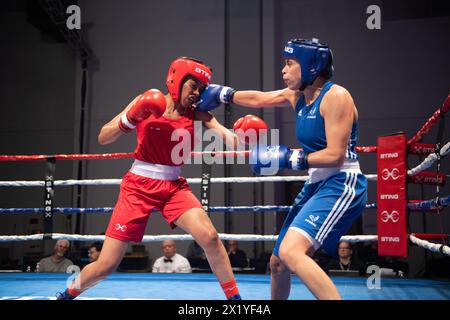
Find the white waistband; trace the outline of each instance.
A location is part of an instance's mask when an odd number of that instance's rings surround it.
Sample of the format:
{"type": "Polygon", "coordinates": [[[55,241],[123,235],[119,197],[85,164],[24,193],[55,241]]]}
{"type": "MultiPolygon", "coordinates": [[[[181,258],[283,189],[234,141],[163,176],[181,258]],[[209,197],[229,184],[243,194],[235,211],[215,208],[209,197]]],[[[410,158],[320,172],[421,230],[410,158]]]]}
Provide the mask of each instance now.
{"type": "Polygon", "coordinates": [[[342,172],[362,173],[360,169],[359,162],[358,160],[345,160],[341,167],[321,168],[312,168],[308,170],[309,178],[309,182],[312,183],[318,182],[327,178],[337,173],[342,172]]]}
{"type": "Polygon", "coordinates": [[[135,160],[130,170],[134,174],[158,180],[177,180],[181,173],[181,166],[170,166],[158,164],[154,164],[138,160],[135,160]]]}

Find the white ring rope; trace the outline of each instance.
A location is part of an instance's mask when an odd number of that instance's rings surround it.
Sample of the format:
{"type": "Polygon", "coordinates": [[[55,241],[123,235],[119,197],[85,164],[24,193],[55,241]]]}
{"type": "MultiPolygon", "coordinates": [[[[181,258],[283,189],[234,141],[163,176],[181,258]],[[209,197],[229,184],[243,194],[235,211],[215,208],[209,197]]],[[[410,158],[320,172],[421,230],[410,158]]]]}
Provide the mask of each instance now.
{"type": "Polygon", "coordinates": [[[344,241],[352,243],[367,242],[375,242],[378,240],[378,236],[376,235],[351,235],[353,236],[348,235],[346,236],[342,236],[340,239],[340,241],[344,241]]]}
{"type": "MultiPolygon", "coordinates": [[[[309,176],[272,176],[270,177],[225,177],[211,178],[211,183],[250,183],[273,182],[289,182],[300,181],[304,182],[308,180],[309,176]]],[[[120,179],[98,179],[76,180],[54,180],[54,186],[63,186],[86,185],[119,185],[122,180],[120,179]]],[[[44,181],[0,181],[0,187],[44,187],[44,181]]],[[[202,180],[201,178],[187,178],[187,182],[193,184],[200,184],[202,180]]],[[[370,174],[365,176],[370,181],[377,181],[377,174],[370,174]]]]}
{"type": "Polygon", "coordinates": [[[442,244],[437,244],[424,240],[418,238],[413,235],[409,235],[409,237],[410,241],[419,246],[433,252],[440,253],[450,256],[450,247],[442,244]]]}
{"type": "MultiPolygon", "coordinates": [[[[224,240],[253,241],[276,241],[278,237],[277,235],[262,235],[240,234],[229,234],[219,233],[219,239],[224,240]]],[[[82,241],[87,242],[100,241],[104,241],[105,237],[104,235],[86,235],[70,234],[54,233],[50,235],[52,240],[58,240],[62,239],[72,241],[82,241]]],[[[412,235],[409,235],[409,239],[415,244],[423,248],[433,252],[442,253],[450,256],[450,247],[441,244],[437,244],[424,240],[418,238],[412,235]]],[[[186,234],[180,234],[176,235],[145,235],[142,240],[143,243],[156,242],[167,240],[179,240],[184,241],[189,240],[193,240],[193,236],[186,234]]],[[[44,239],[44,234],[35,234],[33,235],[16,235],[0,236],[0,242],[34,241],[44,239]]],[[[341,237],[340,241],[345,241],[353,243],[366,242],[376,242],[379,236],[375,235],[356,235],[348,236],[349,235],[341,237]]]]}
{"type": "MultiPolygon", "coordinates": [[[[253,241],[276,241],[278,237],[277,235],[263,235],[241,234],[229,234],[219,233],[219,239],[224,240],[253,241]]],[[[68,234],[54,233],[48,236],[53,240],[58,240],[62,239],[72,241],[82,241],[87,242],[100,241],[104,241],[105,237],[104,235],[88,235],[68,234]]],[[[415,244],[423,248],[433,252],[442,253],[450,256],[450,247],[441,244],[437,244],[424,240],[418,238],[412,235],[409,235],[409,239],[415,244]]],[[[145,235],[142,240],[143,243],[156,242],[167,240],[178,240],[180,241],[193,240],[192,236],[188,234],[180,234],[178,235],[145,235]]],[[[44,240],[44,234],[36,234],[32,235],[14,235],[0,236],[0,242],[36,241],[37,240],[44,240]]],[[[345,241],[353,243],[366,242],[375,242],[379,239],[377,235],[349,235],[341,237],[340,241],[345,241]]]]}
{"type": "MultiPolygon", "coordinates": [[[[263,235],[241,234],[230,234],[218,233],[220,240],[256,241],[276,241],[278,237],[277,235],[263,235]]],[[[105,237],[104,235],[88,235],[68,234],[55,233],[47,235],[52,238],[50,239],[57,240],[62,239],[72,241],[104,241],[105,237]]],[[[142,242],[157,242],[167,240],[193,240],[192,236],[188,234],[180,234],[176,235],[145,235],[142,242]]],[[[0,236],[0,242],[9,242],[23,241],[44,240],[44,234],[35,234],[33,235],[16,235],[0,236]]],[[[377,241],[377,235],[356,235],[354,236],[343,236],[340,240],[352,242],[370,242],[377,241]]]]}
{"type": "MultiPolygon", "coordinates": [[[[278,236],[268,235],[261,235],[239,234],[223,234],[219,233],[219,238],[223,240],[259,241],[275,241],[278,236]]],[[[54,233],[48,235],[54,240],[58,240],[62,239],[72,241],[104,241],[105,237],[104,235],[88,235],[68,234],[54,233]]],[[[167,240],[193,240],[192,236],[188,234],[179,234],[177,235],[156,235],[152,236],[148,235],[144,235],[142,242],[155,242],[167,240]]],[[[35,234],[33,235],[16,235],[0,236],[0,242],[26,241],[39,240],[44,240],[44,234],[35,234]]]]}
{"type": "MultiPolygon", "coordinates": [[[[416,175],[416,174],[421,172],[427,169],[433,165],[435,163],[437,159],[437,155],[435,153],[431,153],[424,159],[422,163],[415,167],[415,168],[408,170],[408,176],[416,175]]],[[[450,151],[450,142],[449,142],[443,146],[440,151],[440,156],[446,156],[450,151]]]]}

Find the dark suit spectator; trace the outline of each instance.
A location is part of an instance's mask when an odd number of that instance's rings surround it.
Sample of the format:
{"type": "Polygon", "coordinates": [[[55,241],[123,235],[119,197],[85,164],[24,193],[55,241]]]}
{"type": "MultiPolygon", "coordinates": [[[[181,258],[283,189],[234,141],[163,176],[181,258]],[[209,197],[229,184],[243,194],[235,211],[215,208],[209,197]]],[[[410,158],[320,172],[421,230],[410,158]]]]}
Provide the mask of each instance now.
{"type": "Polygon", "coordinates": [[[238,245],[236,240],[231,240],[229,241],[228,242],[228,251],[227,251],[230,261],[232,267],[235,268],[244,268],[248,267],[248,262],[246,254],[243,250],[238,249],[238,245]]]}

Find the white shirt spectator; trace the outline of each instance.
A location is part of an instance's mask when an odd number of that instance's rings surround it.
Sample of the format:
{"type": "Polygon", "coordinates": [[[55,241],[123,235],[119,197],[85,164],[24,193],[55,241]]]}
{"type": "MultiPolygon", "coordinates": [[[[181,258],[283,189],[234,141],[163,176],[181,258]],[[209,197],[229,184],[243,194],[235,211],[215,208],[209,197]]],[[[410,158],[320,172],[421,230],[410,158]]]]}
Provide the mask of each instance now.
{"type": "Polygon", "coordinates": [[[179,254],[175,253],[175,255],[170,258],[163,256],[157,259],[154,264],[152,270],[153,273],[192,273],[191,267],[189,262],[186,258],[179,254]]]}

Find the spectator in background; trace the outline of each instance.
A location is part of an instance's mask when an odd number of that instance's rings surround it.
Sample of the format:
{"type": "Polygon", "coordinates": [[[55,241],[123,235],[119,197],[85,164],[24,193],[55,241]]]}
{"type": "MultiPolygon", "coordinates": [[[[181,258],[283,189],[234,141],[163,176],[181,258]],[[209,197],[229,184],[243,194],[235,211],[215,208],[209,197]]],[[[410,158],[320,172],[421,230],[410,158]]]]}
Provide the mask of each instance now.
{"type": "Polygon", "coordinates": [[[154,264],[152,270],[153,273],[190,273],[192,272],[190,264],[188,260],[180,254],[176,253],[176,248],[174,240],[167,240],[162,243],[163,256],[157,259],[154,264]]]}
{"type": "Polygon", "coordinates": [[[232,267],[237,268],[244,268],[248,267],[248,263],[246,253],[242,250],[238,249],[238,244],[236,240],[231,240],[229,241],[228,242],[228,251],[227,251],[230,261],[232,267]]]}
{"type": "Polygon", "coordinates": [[[88,250],[88,253],[89,263],[93,262],[97,260],[99,256],[103,246],[102,242],[93,242],[95,243],[91,244],[88,250]]]}
{"type": "Polygon", "coordinates": [[[353,259],[353,249],[350,243],[345,241],[341,241],[338,245],[338,260],[334,259],[330,261],[326,267],[327,271],[334,270],[341,270],[345,271],[354,270],[360,271],[361,267],[357,261],[353,259]]]}
{"type": "Polygon", "coordinates": [[[186,258],[187,258],[192,268],[206,269],[210,269],[210,267],[203,249],[201,247],[196,241],[193,241],[189,246],[187,252],[186,258]]]}
{"type": "Polygon", "coordinates": [[[73,265],[73,262],[65,257],[70,247],[69,241],[65,240],[58,240],[55,245],[53,250],[53,254],[51,256],[44,258],[40,260],[36,269],[36,272],[49,273],[65,273],[69,266],[73,265]]]}

